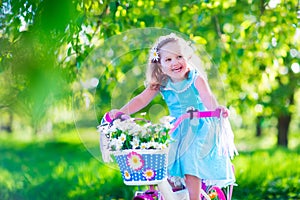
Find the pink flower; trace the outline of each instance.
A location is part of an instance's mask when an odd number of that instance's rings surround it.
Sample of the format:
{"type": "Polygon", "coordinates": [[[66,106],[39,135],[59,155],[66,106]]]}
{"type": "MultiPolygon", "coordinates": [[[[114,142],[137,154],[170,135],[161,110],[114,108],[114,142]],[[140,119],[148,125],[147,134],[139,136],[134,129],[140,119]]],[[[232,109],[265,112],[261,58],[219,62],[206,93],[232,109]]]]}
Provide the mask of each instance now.
{"type": "Polygon", "coordinates": [[[134,170],[139,170],[143,168],[144,164],[144,160],[143,160],[141,155],[135,152],[132,152],[127,155],[127,165],[134,170]]]}

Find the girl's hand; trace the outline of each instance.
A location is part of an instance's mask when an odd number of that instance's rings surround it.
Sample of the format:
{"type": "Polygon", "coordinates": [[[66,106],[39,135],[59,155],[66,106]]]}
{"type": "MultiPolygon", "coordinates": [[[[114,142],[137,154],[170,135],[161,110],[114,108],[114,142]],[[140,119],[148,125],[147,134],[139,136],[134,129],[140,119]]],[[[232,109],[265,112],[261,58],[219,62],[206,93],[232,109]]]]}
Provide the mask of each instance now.
{"type": "Polygon", "coordinates": [[[110,111],[109,114],[110,118],[113,120],[117,118],[122,119],[120,120],[125,120],[130,118],[130,116],[125,114],[126,113],[124,113],[117,109],[114,109],[110,111]]]}
{"type": "Polygon", "coordinates": [[[113,110],[109,111],[109,115],[111,119],[115,119],[116,118],[122,113],[120,110],[116,109],[111,109],[113,110]]]}
{"type": "Polygon", "coordinates": [[[229,111],[225,106],[218,106],[217,110],[218,109],[221,109],[221,113],[222,117],[226,118],[229,117],[230,112],[229,111]]]}

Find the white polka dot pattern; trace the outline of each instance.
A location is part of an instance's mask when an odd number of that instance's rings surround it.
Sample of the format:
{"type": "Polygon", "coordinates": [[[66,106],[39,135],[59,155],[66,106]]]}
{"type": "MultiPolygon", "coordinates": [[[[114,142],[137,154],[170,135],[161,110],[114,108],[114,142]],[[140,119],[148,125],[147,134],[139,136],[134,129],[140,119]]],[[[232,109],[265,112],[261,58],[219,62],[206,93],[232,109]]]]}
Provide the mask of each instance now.
{"type": "Polygon", "coordinates": [[[129,151],[124,151],[117,153],[114,155],[119,166],[125,184],[128,184],[128,182],[132,182],[128,185],[133,185],[135,182],[138,185],[143,185],[156,184],[152,182],[160,181],[166,179],[167,169],[167,152],[169,151],[163,150],[133,150],[129,151]],[[128,161],[129,157],[128,155],[133,152],[137,153],[140,157],[140,160],[143,166],[137,170],[136,170],[129,165],[128,161]],[[146,170],[152,172],[151,177],[147,177],[145,174],[146,170]]]}

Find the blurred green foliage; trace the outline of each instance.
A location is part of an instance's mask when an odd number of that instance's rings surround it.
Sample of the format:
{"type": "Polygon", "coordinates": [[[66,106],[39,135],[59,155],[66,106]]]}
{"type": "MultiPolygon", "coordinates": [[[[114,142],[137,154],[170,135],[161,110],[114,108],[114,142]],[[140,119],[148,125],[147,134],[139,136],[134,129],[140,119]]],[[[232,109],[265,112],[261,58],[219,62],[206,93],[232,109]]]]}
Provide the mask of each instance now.
{"type": "MultiPolygon", "coordinates": [[[[195,46],[204,49],[211,62],[207,70],[218,71],[219,86],[212,81],[213,89],[221,103],[231,108],[235,116],[234,125],[238,128],[249,128],[256,124],[256,117],[262,117],[268,120],[277,119],[277,125],[283,125],[283,129],[278,126],[279,134],[287,135],[292,115],[295,120],[299,119],[299,104],[297,100],[299,95],[299,79],[300,41],[299,18],[297,18],[298,0],[290,0],[282,2],[262,0],[258,1],[174,1],[168,0],[160,1],[124,0],[113,1],[83,0],[68,1],[50,0],[2,0],[0,18],[0,79],[2,88],[0,92],[0,108],[19,117],[18,123],[31,126],[36,134],[46,123],[59,115],[52,110],[63,105],[70,111],[73,103],[77,110],[85,105],[88,99],[97,111],[94,117],[97,121],[106,111],[118,106],[143,89],[143,74],[146,62],[147,50],[158,35],[154,34],[148,37],[138,38],[132,44],[123,42],[119,47],[124,53],[114,50],[111,54],[109,41],[114,37],[136,28],[144,29],[148,28],[165,29],[179,33],[193,42],[195,46]],[[98,79],[97,86],[83,86],[87,80],[98,79]],[[91,54],[99,57],[88,58],[91,54]],[[104,50],[95,53],[96,49],[104,50]],[[130,91],[127,96],[124,91],[130,91]]],[[[162,101],[158,98],[143,111],[155,110],[154,115],[160,116],[168,113],[163,107],[152,107],[162,101]]]]}

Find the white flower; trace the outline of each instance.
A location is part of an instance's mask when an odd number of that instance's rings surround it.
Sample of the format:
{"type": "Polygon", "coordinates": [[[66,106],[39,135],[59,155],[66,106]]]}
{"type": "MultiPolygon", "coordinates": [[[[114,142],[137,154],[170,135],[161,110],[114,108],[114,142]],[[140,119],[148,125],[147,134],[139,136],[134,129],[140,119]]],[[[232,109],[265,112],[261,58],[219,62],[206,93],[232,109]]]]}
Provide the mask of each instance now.
{"type": "Polygon", "coordinates": [[[159,56],[159,52],[158,54],[157,48],[152,48],[151,50],[150,57],[151,61],[158,61],[160,57],[159,56]]]}
{"type": "Polygon", "coordinates": [[[113,151],[128,149],[162,149],[167,148],[169,143],[168,136],[169,126],[171,128],[170,121],[174,119],[169,117],[165,117],[161,119],[161,123],[157,124],[148,123],[144,121],[137,121],[133,119],[129,119],[121,121],[120,119],[115,120],[112,125],[102,126],[97,127],[98,131],[102,133],[104,132],[111,137],[109,137],[109,149],[113,151]],[[144,143],[140,144],[142,140],[144,143]],[[131,137],[132,139],[128,141],[131,137]]]}
{"type": "Polygon", "coordinates": [[[135,149],[139,147],[139,138],[138,137],[134,137],[132,142],[131,143],[131,144],[134,150],[135,149]]]}
{"type": "Polygon", "coordinates": [[[148,149],[152,147],[155,149],[157,149],[159,145],[158,144],[157,142],[151,141],[147,143],[147,147],[148,149]]]}
{"type": "Polygon", "coordinates": [[[168,129],[172,129],[173,128],[173,124],[170,123],[176,118],[169,116],[165,116],[161,118],[160,121],[164,127],[168,129]]]}
{"type": "Polygon", "coordinates": [[[113,138],[110,143],[111,145],[115,145],[117,143],[118,139],[117,138],[113,138]]]}
{"type": "Polygon", "coordinates": [[[160,132],[162,128],[160,126],[156,126],[155,128],[155,132],[160,132]]]}
{"type": "Polygon", "coordinates": [[[123,145],[123,143],[121,139],[119,138],[113,138],[110,142],[110,149],[115,150],[121,150],[121,149],[123,145]]]}
{"type": "Polygon", "coordinates": [[[126,170],[125,169],[124,174],[125,180],[130,180],[131,176],[129,172],[126,170]]]}
{"type": "Polygon", "coordinates": [[[122,143],[124,143],[126,140],[126,136],[123,132],[119,138],[122,143]]]}
{"type": "Polygon", "coordinates": [[[159,149],[163,150],[167,148],[167,145],[165,144],[160,144],[162,143],[158,144],[158,149],[159,149]]]}
{"type": "Polygon", "coordinates": [[[116,138],[114,138],[110,141],[109,145],[110,149],[114,149],[116,146],[118,139],[116,138]]]}
{"type": "Polygon", "coordinates": [[[141,143],[140,148],[141,146],[141,149],[145,150],[143,149],[148,149],[148,145],[149,147],[148,143],[141,143]]]}
{"type": "Polygon", "coordinates": [[[116,150],[121,150],[122,146],[123,146],[123,142],[121,140],[117,140],[116,145],[115,143],[116,150]]]}
{"type": "Polygon", "coordinates": [[[146,116],[146,112],[142,112],[144,113],[140,113],[141,116],[146,116]]]}
{"type": "Polygon", "coordinates": [[[127,120],[123,121],[119,121],[121,122],[116,124],[116,125],[120,131],[121,130],[123,132],[125,132],[130,129],[129,128],[130,125],[127,120]]]}
{"type": "Polygon", "coordinates": [[[113,126],[118,127],[122,126],[120,124],[122,123],[120,119],[116,119],[115,121],[114,119],[113,126]]]}
{"type": "Polygon", "coordinates": [[[136,124],[136,126],[132,127],[130,130],[131,135],[135,136],[139,135],[139,133],[143,130],[142,127],[136,124]]]}
{"type": "Polygon", "coordinates": [[[153,142],[152,144],[155,149],[159,148],[159,143],[157,142],[153,142]]]}

